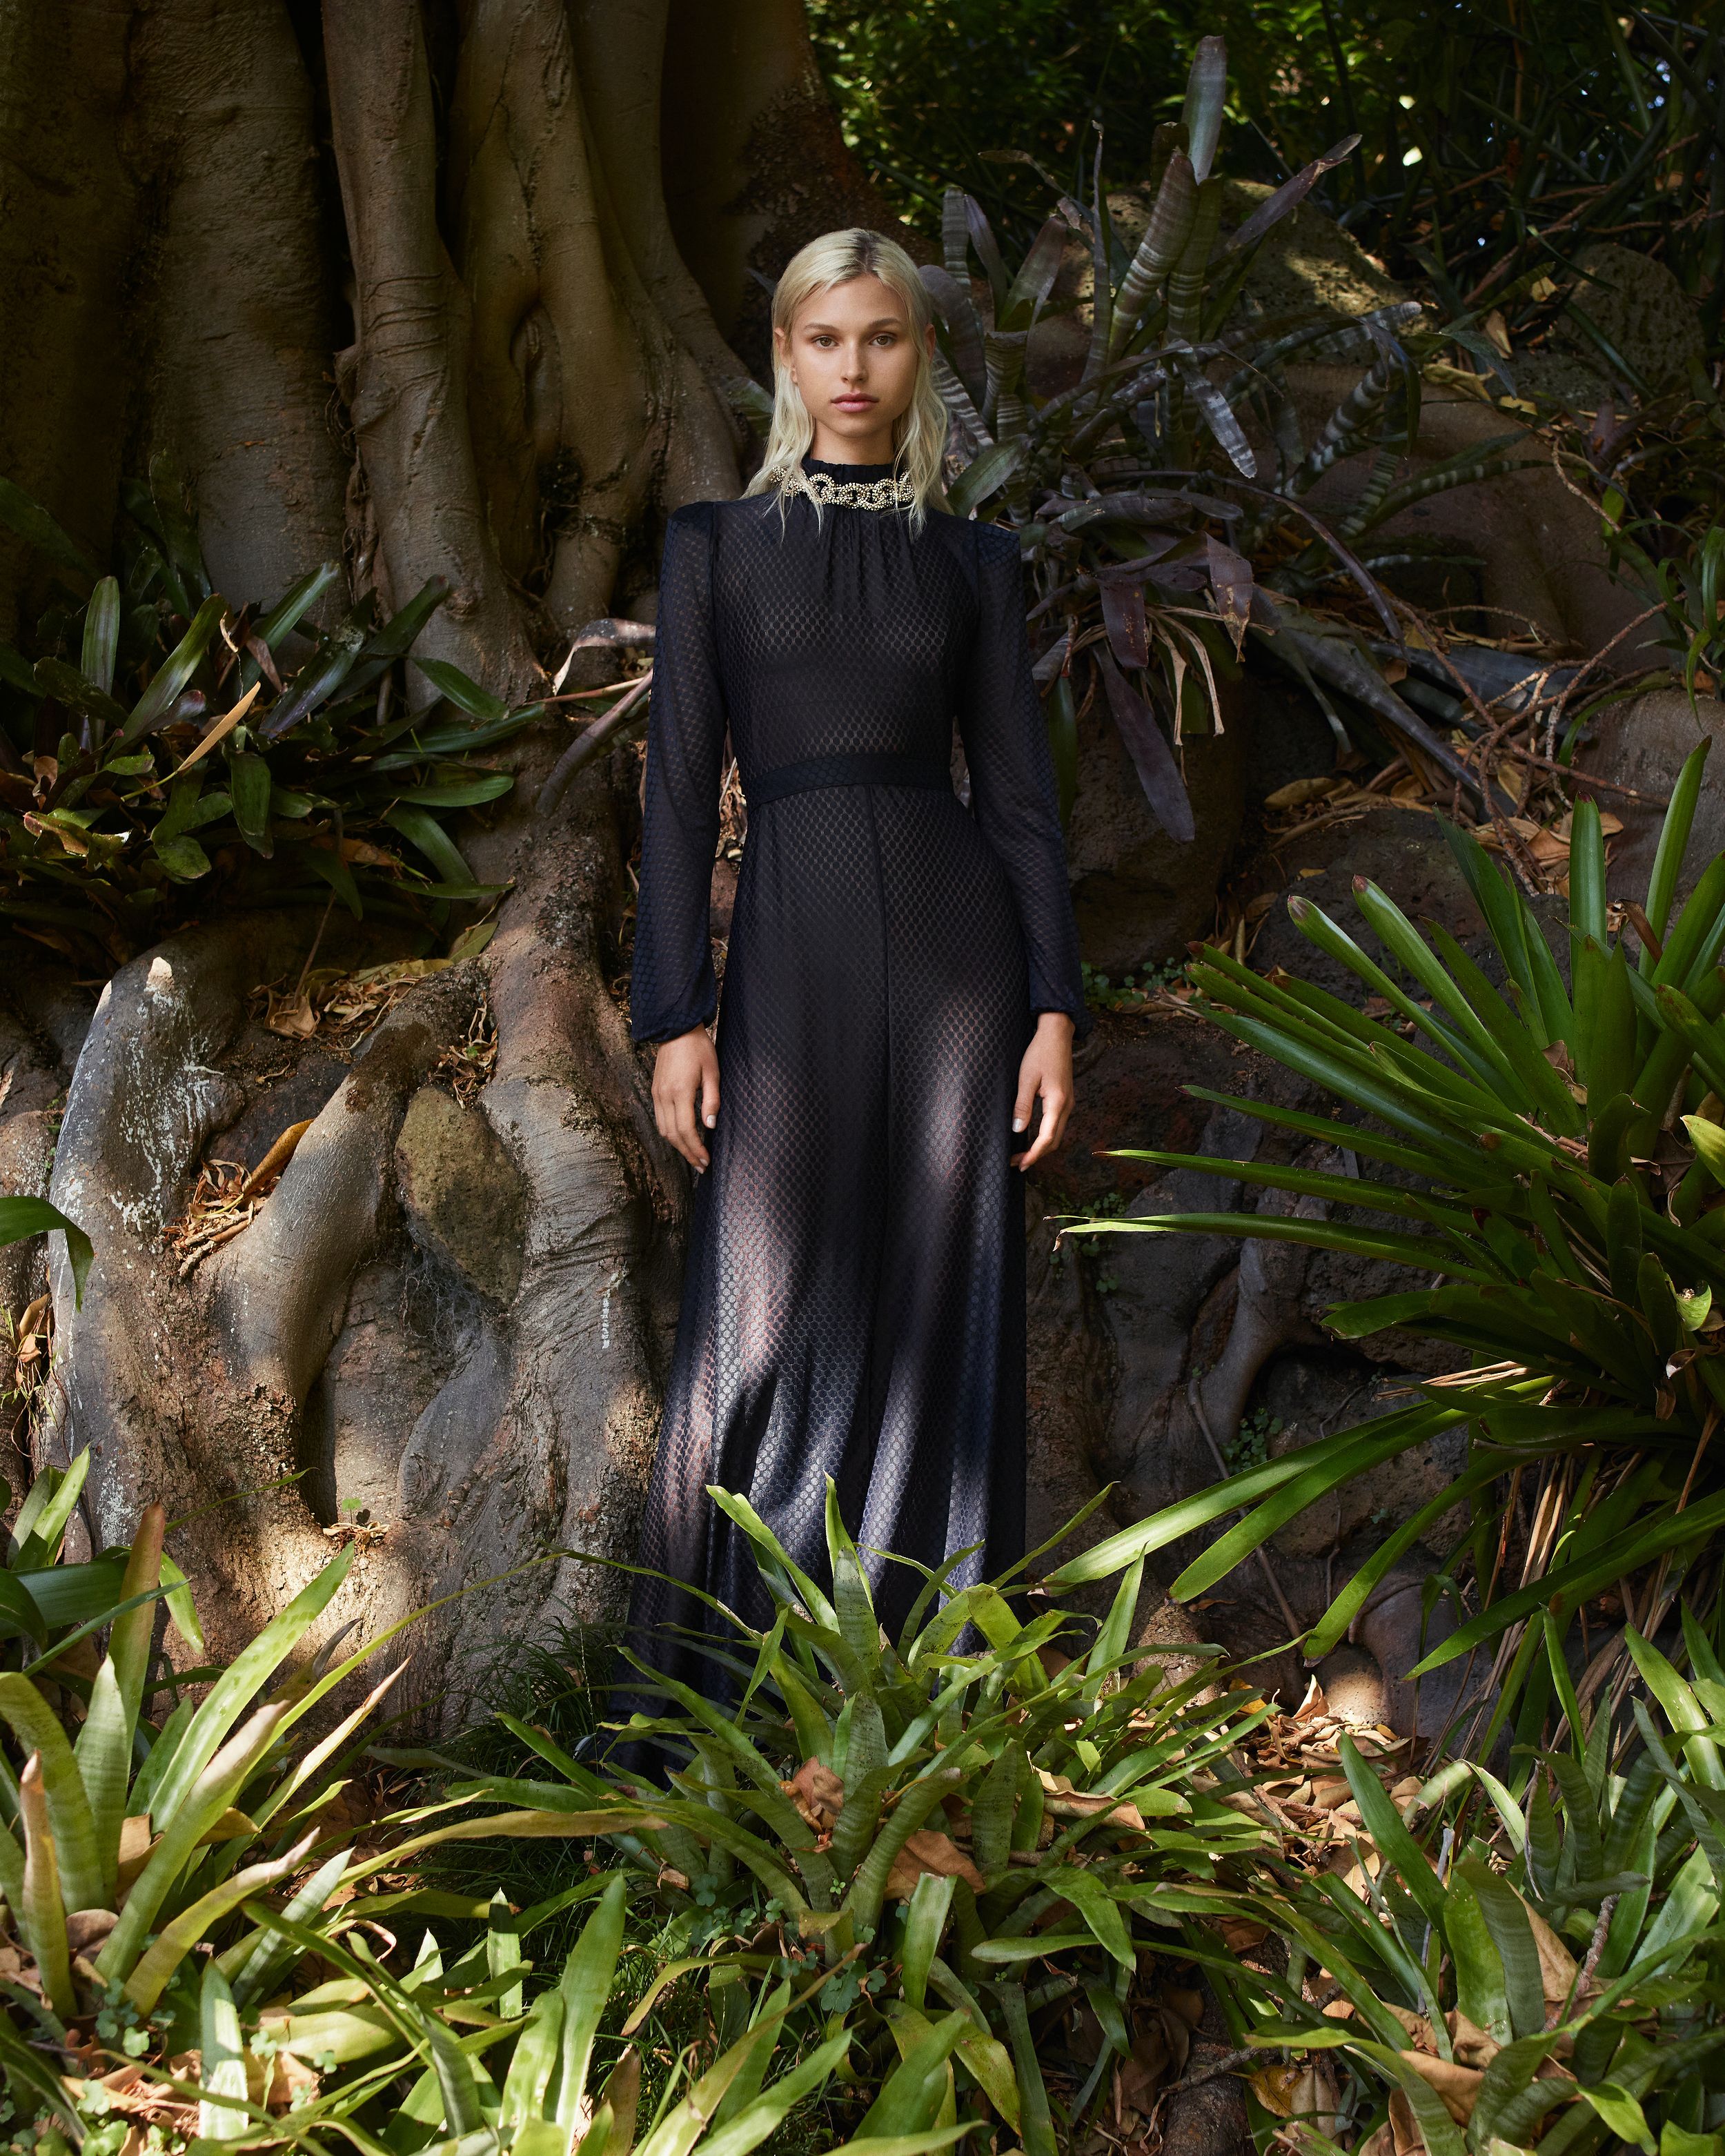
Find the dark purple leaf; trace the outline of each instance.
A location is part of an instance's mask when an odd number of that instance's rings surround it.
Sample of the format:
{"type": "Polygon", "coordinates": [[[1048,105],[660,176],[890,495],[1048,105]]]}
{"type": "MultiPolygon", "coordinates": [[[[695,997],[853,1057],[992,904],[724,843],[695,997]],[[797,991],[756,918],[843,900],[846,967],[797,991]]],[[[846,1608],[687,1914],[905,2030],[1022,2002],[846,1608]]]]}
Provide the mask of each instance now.
{"type": "Polygon", "coordinates": [[[922,264],[918,272],[947,329],[952,362],[968,394],[978,404],[985,395],[987,372],[981,331],[968,289],[943,270],[932,264],[922,264]]]}
{"type": "Polygon", "coordinates": [[[1255,457],[1240,424],[1222,392],[1209,378],[1191,356],[1189,348],[1177,349],[1174,354],[1187,392],[1198,404],[1215,439],[1238,470],[1249,478],[1256,476],[1255,457]]]}
{"type": "Polygon", "coordinates": [[[1178,844],[1190,844],[1196,833],[1192,808],[1176,759],[1143,698],[1121,674],[1106,647],[1096,653],[1111,711],[1133,762],[1150,808],[1168,836],[1178,844]]]}
{"type": "Polygon", "coordinates": [[[1105,570],[1098,572],[1098,583],[1104,624],[1113,654],[1121,665],[1139,670],[1148,661],[1148,629],[1142,583],[1136,578],[1124,578],[1105,570]]]}
{"type": "Polygon", "coordinates": [[[949,186],[943,194],[942,224],[943,259],[947,274],[963,286],[968,278],[968,198],[961,189],[949,186]]]}
{"type": "Polygon", "coordinates": [[[967,193],[963,197],[968,234],[986,272],[999,308],[1003,304],[1010,283],[1005,265],[988,218],[980,204],[967,193]]]}
{"type": "Polygon", "coordinates": [[[1040,686],[1045,687],[1060,674],[1065,665],[1070,639],[1070,632],[1063,633],[1034,664],[1031,670],[1033,678],[1040,686]]]}
{"type": "Polygon", "coordinates": [[[1015,327],[1030,323],[1046,300],[1058,275],[1067,241],[1068,228],[1065,218],[1058,214],[1047,218],[1027,254],[1002,305],[998,321],[1001,327],[1015,327]]]}
{"type": "Polygon", "coordinates": [[[1075,533],[1104,521],[1137,523],[1156,522],[1183,511],[1210,517],[1234,519],[1242,513],[1237,506],[1204,493],[1131,491],[1096,496],[1060,513],[1059,521],[1064,529],[1075,533]]]}
{"type": "Polygon", "coordinates": [[[1224,253],[1237,254],[1255,244],[1277,222],[1299,205],[1319,178],[1348,157],[1362,139],[1357,135],[1350,136],[1310,162],[1275,191],[1241,225],[1227,244],[1224,253]]]}
{"type": "Polygon", "coordinates": [[[1200,38],[1192,63],[1182,118],[1186,134],[1186,149],[1196,178],[1200,183],[1209,177],[1219,141],[1226,93],[1227,64],[1225,44],[1222,37],[1211,35],[1200,38]]]}
{"type": "Polygon", "coordinates": [[[1168,160],[1146,228],[1114,300],[1111,348],[1119,349],[1128,341],[1132,326],[1139,318],[1152,291],[1158,287],[1183,252],[1196,215],[1197,195],[1192,166],[1183,152],[1176,149],[1168,160]]]}
{"type": "Polygon", "coordinates": [[[1244,557],[1211,535],[1206,535],[1206,549],[1210,582],[1217,612],[1230,630],[1238,654],[1242,649],[1245,630],[1251,619],[1255,581],[1251,563],[1244,557]]]}

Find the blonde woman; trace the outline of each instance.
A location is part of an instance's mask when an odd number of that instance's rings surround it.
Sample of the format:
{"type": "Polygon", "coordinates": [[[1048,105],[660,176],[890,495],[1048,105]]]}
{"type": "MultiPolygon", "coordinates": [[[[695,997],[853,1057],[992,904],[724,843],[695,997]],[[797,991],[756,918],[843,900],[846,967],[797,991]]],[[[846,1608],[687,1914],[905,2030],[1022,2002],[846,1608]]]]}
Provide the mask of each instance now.
{"type": "Polygon", "coordinates": [[[705,1495],[711,1484],[745,1496],[803,1568],[823,1576],[827,1479],[875,1578],[883,1621],[895,1632],[922,1580],[888,1551],[932,1568],[962,1551],[953,1588],[1004,1568],[1022,1553],[1024,1511],[1024,1219],[1020,1173],[1059,1145],[1071,1105],[1071,1043],[1085,1024],[1077,944],[1043,722],[1028,665],[1020,567],[1010,532],[946,514],[940,485],[947,418],[931,373],[931,310],[913,263],[892,240],[862,228],[826,234],[793,258],[775,292],[775,408],[764,464],[742,500],[688,506],[670,519],[661,582],[631,1008],[636,1040],[659,1043],[652,1089],[659,1129],[699,1173],[680,1321],[646,1520],[630,1634],[643,1658],[709,1692],[724,1690],[718,1667],[674,1630],[722,1630],[688,1586],[762,1625],[771,1620],[744,1539],[705,1495]],[[708,902],[727,732],[749,811],[716,1040],[708,902]],[[955,721],[970,775],[968,808],[950,777],[955,721]]]}

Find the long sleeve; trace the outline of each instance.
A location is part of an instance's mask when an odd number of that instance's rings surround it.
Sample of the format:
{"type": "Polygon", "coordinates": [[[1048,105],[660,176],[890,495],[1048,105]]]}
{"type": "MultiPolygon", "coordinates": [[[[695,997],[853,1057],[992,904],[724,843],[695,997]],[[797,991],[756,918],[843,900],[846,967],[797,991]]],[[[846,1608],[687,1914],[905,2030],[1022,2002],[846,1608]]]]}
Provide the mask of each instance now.
{"type": "Polygon", "coordinates": [[[636,1041],[665,1040],[711,1020],[718,1000],[710,939],[711,885],[717,834],[721,758],[726,721],[716,667],[711,598],[712,504],[693,504],[677,511],[670,520],[663,557],[647,756],[637,925],[631,986],[631,1027],[636,1041]]]}
{"type": "Polygon", "coordinates": [[[1009,533],[977,525],[978,620],[974,648],[960,701],[959,724],[970,775],[973,814],[1005,870],[1015,899],[1028,963],[1031,1011],[1061,1011],[1070,1016],[1081,1039],[1094,1023],[1084,1001],[1078,945],[1053,772],[1040,706],[1030,671],[1020,565],[1015,538],[1009,533]]]}

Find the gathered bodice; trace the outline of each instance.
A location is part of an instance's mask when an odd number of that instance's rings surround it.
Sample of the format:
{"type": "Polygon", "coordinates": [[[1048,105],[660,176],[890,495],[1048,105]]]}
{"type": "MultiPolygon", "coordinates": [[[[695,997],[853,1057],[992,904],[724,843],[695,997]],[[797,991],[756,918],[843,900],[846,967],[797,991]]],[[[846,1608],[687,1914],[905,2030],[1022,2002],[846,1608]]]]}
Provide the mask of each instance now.
{"type": "MultiPolygon", "coordinates": [[[[865,752],[932,757],[947,762],[978,621],[977,526],[936,514],[916,533],[906,511],[816,505],[800,495],[782,508],[775,495],[717,506],[711,531],[711,610],[718,683],[744,792],[766,772],[814,758],[865,752]]],[[[891,476],[891,466],[831,466],[809,459],[804,468],[845,481],[891,476]]]]}
{"type": "MultiPolygon", "coordinates": [[[[956,724],[971,778],[971,812],[1009,880],[1024,934],[1033,1008],[1063,1009],[1085,1024],[1076,943],[1044,721],[1029,665],[1018,543],[1010,531],[932,511],[916,528],[906,510],[855,507],[769,495],[686,506],[670,518],[663,562],[649,738],[633,1004],[635,1038],[657,1040],[711,1019],[716,999],[706,919],[724,746],[728,737],[752,816],[787,789],[864,784],[946,787],[956,724]]],[[[890,477],[890,466],[804,462],[839,485],[890,477]]]]}

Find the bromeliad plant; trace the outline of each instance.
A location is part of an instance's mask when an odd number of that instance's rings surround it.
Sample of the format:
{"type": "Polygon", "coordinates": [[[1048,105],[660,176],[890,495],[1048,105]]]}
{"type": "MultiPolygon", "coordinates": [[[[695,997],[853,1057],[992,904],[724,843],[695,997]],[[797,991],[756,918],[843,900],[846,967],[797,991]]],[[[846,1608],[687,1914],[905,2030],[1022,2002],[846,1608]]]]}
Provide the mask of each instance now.
{"type": "MultiPolygon", "coordinates": [[[[46,1467],[34,1478],[8,1530],[3,1566],[0,1566],[0,1669],[20,1668],[27,1659],[46,1671],[73,1642],[74,1631],[83,1638],[110,1620],[126,1593],[128,1553],[119,1549],[75,1563],[63,1561],[66,1532],[89,1471],[90,1455],[78,1454],[68,1468],[46,1467]]],[[[171,1558],[162,1555],[158,1582],[182,1636],[196,1645],[199,1637],[196,1615],[183,1577],[171,1558]]],[[[0,1505],[9,1505],[11,1491],[0,1481],[0,1505]]],[[[68,1669],[56,1672],[56,1680],[77,1681],[68,1669]]]]}
{"type": "Polygon", "coordinates": [[[1330,690],[1368,715],[1419,771],[1479,793],[1483,783],[1389,684],[1372,643],[1406,661],[1401,622],[1373,574],[1381,557],[1406,560],[1418,542],[1374,543],[1373,533],[1420,498],[1519,469],[1526,435],[1509,433],[1409,478],[1396,473],[1419,432],[1422,366],[1450,347],[1490,352],[1467,316],[1430,330],[1413,300],[1350,319],[1331,311],[1271,321],[1247,297],[1246,278],[1263,239],[1356,145],[1351,136],[1310,162],[1224,237],[1224,179],[1215,167],[1227,86],[1224,41],[1209,36],[1196,49],[1181,122],[1163,131],[1145,229],[1134,249],[1121,243],[1096,157],[1088,205],[1063,196],[1014,275],[1008,270],[981,206],[956,189],[945,198],[945,267],[922,271],[944,322],[939,377],[965,464],[950,494],[960,512],[983,504],[1014,526],[1034,576],[1050,742],[1066,808],[1076,788],[1076,710],[1100,693],[1131,754],[1154,814],[1173,838],[1191,839],[1193,816],[1174,752],[1183,736],[1220,725],[1219,678],[1234,668],[1248,636],[1296,672],[1330,712],[1330,690]],[[1310,444],[1304,442],[1285,373],[1287,362],[1320,346],[1368,361],[1361,377],[1310,444]],[[1087,316],[1085,357],[1054,393],[1039,394],[1026,375],[1030,338],[1045,316],[1061,311],[1087,316]],[[1358,498],[1331,521],[1315,515],[1303,497],[1337,459],[1363,451],[1374,459],[1358,498]],[[1069,249],[1078,244],[1091,255],[1087,291],[1057,291],[1069,249]],[[1340,587],[1364,627],[1315,611],[1340,587]],[[971,249],[987,280],[983,311],[972,299],[971,249]]]}
{"type": "MultiPolygon", "coordinates": [[[[1473,1368],[1429,1383],[1419,1404],[1341,1431],[1172,1507],[1050,1577],[1056,1589],[1246,1510],[1175,1582],[1182,1597],[1203,1593],[1296,1514],[1349,1479],[1453,1426],[1468,1424],[1473,1442],[1462,1473],[1395,1532],[1342,1589],[1307,1641],[1314,1656],[1338,1641],[1377,1583],[1440,1515],[1461,1502],[1473,1506],[1471,1606],[1456,1630],[1419,1665],[1415,1676],[1482,1647],[1495,1649],[1500,1720],[1527,1680],[1522,1733],[1538,1732],[1547,1696],[1535,1618],[1547,1609],[1561,1626],[1609,1589],[1650,1637],[1693,1567],[1715,1589],[1717,1537],[1725,1522],[1725,1457],[1715,1442],[1725,1396],[1725,855],[1708,864],[1681,909],[1674,902],[1706,763],[1706,742],[1688,758],[1668,810],[1644,905],[1608,907],[1599,813],[1585,802],[1574,812],[1567,968],[1551,952],[1538,918],[1470,835],[1446,834],[1491,939],[1505,984],[1501,991],[1440,926],[1422,933],[1373,885],[1356,882],[1357,903],[1380,958],[1304,898],[1289,901],[1300,931],[1388,1012],[1382,1021],[1307,980],[1262,978],[1213,949],[1192,970],[1211,1021],[1294,1072],[1337,1105],[1324,1115],[1230,1100],[1239,1111],[1327,1148],[1342,1142],[1377,1176],[1142,1151],[1121,1155],[1317,1200],[1319,1218],[1231,1213],[1086,1219],[1067,1232],[1235,1235],[1302,1243],[1410,1269],[1403,1291],[1332,1310],[1327,1322],[1344,1338],[1398,1326],[1470,1350],[1473,1368]],[[1517,1493],[1532,1503],[1532,1528],[1518,1528],[1517,1493]]],[[[1606,1681],[1609,1651],[1587,1673],[1584,1696],[1606,1681]]]]}
{"type": "Polygon", "coordinates": [[[1328,2092],[1347,2123],[1318,2122],[1332,2137],[1357,2128],[1362,2156],[1392,2156],[1415,2127],[1430,2156],[1477,2156],[1534,2145],[1553,2156],[1618,2146],[1695,2156],[1714,2147],[1725,2111],[1718,2091],[1725,2011],[1717,1963],[1717,1916],[1725,1892],[1725,1779],[1717,1742],[1725,1716],[1725,1674],[1705,1635],[1685,1611],[1688,1681],[1632,1629],[1625,1636],[1642,1686],[1620,1757],[1608,1706],[1589,1716],[1577,1699],[1554,1622],[1536,1628],[1556,1691],[1558,1743],[1514,1758],[1511,1786],[1473,1761],[1453,1762],[1426,1786],[1425,1830],[1399,1815],[1359,1755],[1346,1747],[1345,1770],[1378,1866],[1363,1897],[1332,1875],[1291,1882],[1281,1922],[1294,1943],[1280,2011],[1251,2040],[1351,2067],[1355,2088],[1328,2092]]]}
{"type": "MultiPolygon", "coordinates": [[[[817,2102],[844,2067],[852,2039],[841,2025],[788,2065],[778,2056],[784,2022],[794,2003],[788,1984],[763,1984],[743,2033],[699,2071],[690,2051],[664,2083],[654,2116],[643,2119],[640,2052],[609,2030],[624,1941],[628,1881],[614,1871],[553,1898],[598,1900],[554,1984],[546,1986],[521,1951],[552,1906],[511,1915],[498,1907],[482,1939],[449,1964],[429,1933],[412,1969],[393,1977],[357,1928],[339,1941],[283,1913],[272,1925],[286,1954],[312,1953],[340,1973],[281,2006],[247,2013],[218,1960],[207,1965],[200,1988],[201,2036],[195,2080],[172,2073],[151,2078],[151,2097],[178,2105],[188,2131],[256,2148],[320,2148],[319,2128],[362,2149],[451,2156],[747,2156],[798,2107],[817,2102]],[[305,2061],[326,2062],[323,2090],[305,2061]],[[284,2086],[299,2092],[284,2116],[284,2086]]],[[[892,2070],[841,2156],[923,2156],[949,2146],[966,2131],[948,2121],[952,2030],[942,2025],[892,2070]]]]}
{"type": "MultiPolygon", "coordinates": [[[[1201,1960],[1219,1951],[1206,1920],[1251,1916],[1250,1865],[1269,1837],[1231,1753],[1268,1711],[1248,1692],[1202,1698],[1213,1670],[1173,1684],[1142,1662],[1129,1636],[1143,1568],[1127,1565],[1107,1618],[1084,1645],[1079,1620],[1059,1609],[1024,1619],[996,1583],[946,1592],[951,1568],[929,1574],[896,1642],[885,1639],[866,1575],[829,1488],[829,1594],[798,1567],[744,1500],[711,1493],[748,1539],[777,1614],[765,1633],[740,1626],[736,1651],[713,1650],[742,1699],[724,1709],[684,1684],[647,1672],[672,1711],[631,1719],[627,1733],[682,1758],[664,1791],[635,1789],[628,1826],[612,1838],[676,1922],[665,1984],[700,1969],[721,2030],[747,2011],[746,1977],[824,1971],[809,2011],[851,2016],[861,2074],[932,2042],[953,2061],[967,2109],[980,2120],[992,2110],[1033,2156],[1053,2156],[1054,2112],[1030,2017],[1065,2002],[1092,2012],[1104,2035],[1100,2056],[1073,2067],[1075,2122],[1117,2058],[1129,2054],[1140,1956],[1153,1950],[1201,1960]]],[[[553,1810],[616,1806],[620,1784],[571,1758],[540,1731],[512,1718],[508,1726],[557,1779],[487,1778],[454,1787],[452,1796],[553,1810]]]]}
{"type": "Polygon", "coordinates": [[[79,593],[44,619],[49,653],[31,661],[0,645],[0,912],[63,947],[123,959],[160,936],[187,904],[207,901],[213,881],[239,885],[239,895],[336,894],[358,918],[365,883],[383,901],[439,922],[451,901],[487,897],[445,827],[451,814],[501,798],[514,780],[484,757],[544,712],[542,703],[510,708],[449,664],[427,657],[411,662],[439,694],[432,709],[409,708],[403,667],[447,589],[435,580],[385,621],[367,598],[328,630],[311,630],[308,618],[341,580],[334,562],[311,571],[265,610],[232,607],[213,588],[175,476],[158,459],[149,485],[128,486],[121,573],[101,576],[44,509],[0,483],[0,514],[42,552],[79,593]]]}
{"type": "MultiPolygon", "coordinates": [[[[591,1833],[618,1822],[616,1811],[489,1814],[438,1804],[369,1822],[325,1825],[365,1726],[390,1691],[399,1669],[322,1737],[305,1742],[307,1717],[402,1628],[397,1625],[339,1661],[327,1652],[290,1675],[284,1666],[339,1589],[353,1558],[346,1549],[226,1667],[190,1671],[203,1697],[180,1698],[158,1726],[148,1709],[166,1687],[150,1678],[156,1603],[167,1598],[182,1630],[200,1645],[182,1581],[163,1558],[164,1513],[147,1507],[107,1605],[22,1668],[0,1676],[0,2060],[15,2107],[23,2095],[75,2138],[140,2081],[164,2088],[175,2079],[171,2062],[203,2046],[216,2078],[207,2096],[234,2093],[233,2077],[218,2071],[233,2055],[239,2017],[254,2019],[307,1953],[335,1956],[343,1938],[386,1916],[449,1909],[449,1897],[408,1887],[375,1892],[381,1873],[398,1874],[424,1851],[456,1840],[591,1833]],[[106,1630],[107,1649],[89,1679],[80,1676],[72,1651],[106,1630]],[[49,2063],[55,2053],[81,2068],[69,2077],[49,2063]]],[[[374,2027],[359,2030],[299,2009],[263,2022],[259,2072],[279,2053],[300,2062],[267,2082],[304,2105],[328,2082],[329,2115],[344,2118],[375,2090],[374,2027]]],[[[409,2041],[395,2052],[387,2080],[418,2065],[409,2041]]],[[[52,1499],[33,1523],[39,1537],[57,1508],[52,1499]]],[[[465,1902],[454,1913],[484,1915],[465,1902]]]]}

